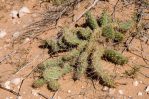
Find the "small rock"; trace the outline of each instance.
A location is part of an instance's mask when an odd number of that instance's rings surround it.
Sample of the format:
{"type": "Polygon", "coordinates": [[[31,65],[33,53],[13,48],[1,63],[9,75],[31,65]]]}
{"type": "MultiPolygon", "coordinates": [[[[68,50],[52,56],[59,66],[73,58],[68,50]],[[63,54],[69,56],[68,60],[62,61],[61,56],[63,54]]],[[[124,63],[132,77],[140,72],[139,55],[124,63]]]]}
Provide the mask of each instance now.
{"type": "Polygon", "coordinates": [[[102,90],[103,91],[108,91],[110,89],[106,86],[104,86],[102,90]]]}
{"type": "Polygon", "coordinates": [[[32,90],[32,92],[31,92],[34,96],[38,96],[39,90],[32,90]]]}
{"type": "Polygon", "coordinates": [[[7,33],[5,31],[1,31],[0,29],[0,38],[4,38],[5,37],[7,33]]]}
{"type": "Polygon", "coordinates": [[[138,86],[139,82],[138,81],[134,81],[133,84],[133,86],[138,86]]]}
{"type": "Polygon", "coordinates": [[[13,34],[13,38],[15,38],[19,37],[20,33],[21,32],[16,32],[13,34]]]}
{"type": "Polygon", "coordinates": [[[6,81],[4,84],[4,87],[8,89],[10,89],[10,81],[6,81]]]}
{"type": "Polygon", "coordinates": [[[18,11],[16,10],[12,10],[14,11],[11,11],[10,15],[12,19],[14,19],[18,18],[18,11]]]}
{"type": "Polygon", "coordinates": [[[22,78],[16,78],[12,80],[11,79],[11,83],[15,84],[17,86],[19,83],[20,85],[20,82],[24,79],[22,78]]]}
{"type": "Polygon", "coordinates": [[[25,15],[26,14],[30,13],[30,10],[26,7],[25,6],[23,7],[19,10],[19,16],[21,17],[25,15]]]}
{"type": "Polygon", "coordinates": [[[123,95],[124,94],[123,90],[120,90],[118,91],[120,95],[123,95]]]}
{"type": "Polygon", "coordinates": [[[71,93],[71,90],[68,90],[68,93],[71,93]]]}
{"type": "Polygon", "coordinates": [[[30,41],[30,38],[26,38],[24,41],[24,44],[30,41]]]}
{"type": "Polygon", "coordinates": [[[140,84],[144,83],[142,82],[144,81],[139,81],[140,84]]]}
{"type": "Polygon", "coordinates": [[[128,96],[128,99],[133,99],[133,97],[132,96],[128,96]]]}
{"type": "Polygon", "coordinates": [[[145,90],[145,92],[149,93],[149,86],[147,86],[145,90]]]}
{"type": "Polygon", "coordinates": [[[138,95],[139,96],[143,96],[143,93],[142,92],[138,92],[137,96],[138,95]]]}

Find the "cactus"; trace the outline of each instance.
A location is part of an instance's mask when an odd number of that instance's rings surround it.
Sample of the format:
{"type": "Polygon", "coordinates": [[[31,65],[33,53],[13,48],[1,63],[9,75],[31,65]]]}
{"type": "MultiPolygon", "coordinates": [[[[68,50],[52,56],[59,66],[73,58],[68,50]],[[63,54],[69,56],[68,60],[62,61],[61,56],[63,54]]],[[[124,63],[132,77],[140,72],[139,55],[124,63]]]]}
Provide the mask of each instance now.
{"type": "Polygon", "coordinates": [[[101,52],[99,47],[96,47],[94,50],[94,51],[91,58],[92,63],[91,64],[92,67],[91,67],[94,71],[95,75],[100,78],[103,83],[103,85],[105,85],[111,87],[115,87],[115,84],[113,80],[110,76],[110,75],[105,72],[102,67],[100,63],[101,58],[103,54],[103,52],[101,52]]]}
{"type": "Polygon", "coordinates": [[[100,23],[102,27],[105,26],[106,26],[113,21],[111,19],[110,17],[106,11],[103,11],[102,15],[100,19],[100,23]]]}
{"type": "Polygon", "coordinates": [[[39,88],[43,86],[46,82],[43,78],[39,78],[41,79],[38,79],[34,81],[32,86],[35,88],[39,88]]]}
{"type": "MultiPolygon", "coordinates": [[[[122,65],[126,64],[129,60],[121,54],[114,50],[109,50],[101,44],[101,40],[106,41],[104,40],[115,41],[119,43],[123,42],[124,36],[125,36],[123,32],[129,29],[130,29],[131,25],[127,23],[123,22],[122,22],[119,27],[117,22],[112,22],[110,17],[108,16],[107,12],[103,12],[100,22],[102,26],[100,27],[99,27],[95,17],[89,12],[87,12],[86,15],[86,21],[87,27],[80,27],[74,28],[72,29],[68,28],[64,28],[61,33],[62,34],[59,33],[56,38],[53,38],[49,40],[46,40],[46,44],[52,49],[52,52],[60,53],[62,51],[65,53],[61,54],[57,54],[61,56],[55,56],[54,58],[46,60],[46,61],[38,65],[38,69],[41,70],[40,75],[41,73],[40,79],[34,82],[33,87],[40,87],[45,83],[44,80],[48,84],[48,88],[53,91],[57,91],[58,90],[60,86],[58,82],[59,79],[66,74],[72,71],[74,71],[74,80],[76,80],[80,79],[82,75],[90,76],[85,74],[92,74],[91,76],[93,76],[99,78],[103,85],[105,85],[111,87],[115,87],[115,82],[113,78],[112,77],[113,73],[109,74],[107,70],[105,70],[101,63],[101,59],[104,59],[101,57],[103,57],[107,60],[115,64],[122,65]]],[[[134,71],[127,71],[126,73],[129,75],[134,74],[135,69],[134,71]]],[[[51,56],[56,54],[52,53],[51,56]]],[[[109,42],[112,43],[114,42],[109,42]]]]}
{"type": "Polygon", "coordinates": [[[73,59],[74,58],[79,55],[80,52],[78,51],[80,50],[74,49],[73,50],[67,53],[66,54],[63,58],[62,56],[62,60],[65,61],[69,61],[73,59]]]}
{"type": "Polygon", "coordinates": [[[114,50],[105,50],[104,55],[105,58],[109,61],[115,64],[119,65],[123,65],[127,63],[128,61],[128,59],[118,52],[114,50]]]}
{"type": "Polygon", "coordinates": [[[70,63],[65,63],[63,68],[62,73],[64,75],[72,71],[73,69],[71,65],[70,67],[70,63]]]}
{"type": "Polygon", "coordinates": [[[119,42],[123,41],[124,37],[124,35],[123,34],[119,32],[115,32],[115,36],[114,41],[119,42]]]}
{"type": "Polygon", "coordinates": [[[50,79],[54,80],[59,79],[62,75],[63,74],[62,71],[61,67],[51,67],[46,69],[45,69],[43,73],[43,78],[47,81],[51,80],[50,79]]]}
{"type": "Polygon", "coordinates": [[[114,36],[115,32],[111,25],[107,26],[106,26],[102,28],[102,36],[103,36],[109,39],[114,39],[115,35],[114,36]]]}
{"type": "Polygon", "coordinates": [[[74,47],[78,45],[79,45],[80,41],[75,33],[74,33],[67,28],[64,28],[63,31],[63,35],[64,35],[62,39],[62,41],[66,44],[64,45],[68,45],[70,47],[74,47]]]}
{"type": "Polygon", "coordinates": [[[97,29],[99,27],[98,24],[97,20],[96,19],[91,13],[92,12],[87,12],[86,15],[86,22],[88,26],[92,29],[97,29]]]}
{"type": "Polygon", "coordinates": [[[46,43],[45,46],[46,44],[51,47],[51,52],[58,52],[60,49],[58,45],[57,44],[57,39],[53,38],[52,39],[48,40],[50,39],[46,40],[46,43]]]}
{"type": "Polygon", "coordinates": [[[50,67],[44,70],[43,74],[43,78],[47,81],[48,81],[52,79],[58,79],[64,75],[68,73],[72,70],[72,67],[67,63],[65,63],[63,67],[57,67],[59,66],[55,67],[50,67]]]}
{"type": "Polygon", "coordinates": [[[79,37],[80,38],[84,40],[88,40],[90,38],[91,34],[91,32],[92,32],[90,28],[78,28],[77,34],[79,37]]]}
{"type": "Polygon", "coordinates": [[[89,56],[87,52],[83,52],[80,56],[78,60],[78,65],[76,69],[75,76],[74,74],[74,79],[78,79],[85,73],[88,66],[88,56],[89,56]]]}
{"type": "Polygon", "coordinates": [[[133,21],[127,21],[123,22],[120,22],[119,25],[119,29],[124,32],[125,32],[130,29],[131,29],[133,25],[133,21]]]}
{"type": "Polygon", "coordinates": [[[58,40],[57,42],[58,46],[62,49],[69,50],[69,47],[66,45],[65,44],[62,39],[63,39],[63,36],[61,36],[58,40]]]}
{"type": "Polygon", "coordinates": [[[58,57],[54,59],[49,59],[38,65],[38,69],[41,70],[45,70],[47,68],[52,67],[56,67],[57,65],[57,67],[63,64],[62,58],[60,57],[58,57]]]}
{"type": "Polygon", "coordinates": [[[48,89],[53,91],[57,91],[59,89],[60,85],[57,80],[52,80],[54,79],[48,81],[48,89]]]}

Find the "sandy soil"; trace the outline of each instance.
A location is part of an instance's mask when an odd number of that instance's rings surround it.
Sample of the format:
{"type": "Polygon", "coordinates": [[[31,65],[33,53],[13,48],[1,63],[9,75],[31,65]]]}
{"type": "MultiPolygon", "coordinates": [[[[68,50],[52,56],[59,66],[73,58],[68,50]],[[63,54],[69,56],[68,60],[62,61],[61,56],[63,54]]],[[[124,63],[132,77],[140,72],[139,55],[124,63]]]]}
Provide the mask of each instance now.
{"type": "MultiPolygon", "coordinates": [[[[14,39],[13,34],[20,31],[25,27],[41,18],[40,13],[44,12],[45,6],[43,3],[40,7],[39,0],[0,0],[0,29],[5,30],[7,34],[4,38],[0,39],[0,60],[4,58],[6,54],[16,52],[12,56],[1,62],[0,67],[0,81],[2,85],[3,85],[15,78],[26,78],[23,83],[20,92],[21,96],[17,99],[46,99],[42,95],[46,96],[50,99],[149,99],[149,94],[145,93],[145,89],[149,84],[149,79],[143,75],[139,73],[137,78],[133,79],[127,78],[121,78],[117,80],[120,83],[126,83],[126,85],[119,85],[114,89],[109,89],[112,91],[103,91],[103,86],[96,81],[92,81],[85,78],[74,82],[72,79],[72,74],[68,74],[59,80],[61,87],[56,93],[49,91],[45,86],[41,88],[37,89],[33,89],[31,86],[35,78],[36,80],[36,76],[33,72],[28,76],[29,73],[40,63],[46,59],[50,57],[47,53],[48,53],[48,49],[42,49],[38,47],[41,45],[41,39],[46,39],[56,35],[56,34],[60,29],[61,26],[68,26],[73,20],[73,18],[65,16],[60,19],[56,27],[47,31],[42,33],[34,39],[29,38],[25,38],[21,44],[13,44],[14,39]],[[19,9],[24,6],[26,6],[30,9],[31,13],[25,15],[17,19],[12,19],[10,15],[10,11],[19,9]],[[133,84],[134,80],[140,82],[138,86],[134,86],[133,84]],[[142,96],[138,96],[139,92],[143,94],[142,96]],[[118,93],[122,89],[123,94],[118,93]],[[43,95],[37,94],[38,92],[43,95]]],[[[116,68],[116,74],[119,75],[119,72],[122,72],[135,64],[148,66],[148,67],[148,68],[142,67],[140,72],[144,74],[149,76],[149,68],[148,64],[149,64],[148,60],[144,61],[141,57],[136,56],[136,55],[126,51],[123,54],[129,58],[129,63],[122,67],[116,66],[110,63],[103,61],[103,65],[107,66],[110,71],[114,71],[116,68]]],[[[134,13],[134,5],[129,5],[124,7],[123,3],[119,2],[115,11],[115,18],[123,21],[131,18],[134,13]]],[[[109,2],[101,1],[92,9],[93,14],[98,18],[101,14],[103,9],[105,9],[111,14],[113,10],[113,6],[116,4],[117,0],[109,0],[109,2]]],[[[134,39],[131,45],[141,51],[142,50],[141,43],[143,46],[143,51],[146,59],[149,59],[149,45],[144,42],[137,39],[134,39]]],[[[83,2],[79,5],[77,7],[73,13],[74,14],[74,18],[80,15],[84,11],[87,6],[91,4],[91,2],[87,1],[83,2]]],[[[0,99],[14,99],[19,97],[7,91],[0,89],[0,99]]],[[[11,83],[10,86],[13,91],[18,92],[20,87],[19,87],[21,83],[15,85],[11,83]]],[[[77,24],[80,25],[84,23],[84,18],[81,18],[77,24]]],[[[143,54],[137,51],[138,50],[133,50],[133,52],[140,56],[143,54]]],[[[144,21],[147,22],[149,21],[144,21]]]]}

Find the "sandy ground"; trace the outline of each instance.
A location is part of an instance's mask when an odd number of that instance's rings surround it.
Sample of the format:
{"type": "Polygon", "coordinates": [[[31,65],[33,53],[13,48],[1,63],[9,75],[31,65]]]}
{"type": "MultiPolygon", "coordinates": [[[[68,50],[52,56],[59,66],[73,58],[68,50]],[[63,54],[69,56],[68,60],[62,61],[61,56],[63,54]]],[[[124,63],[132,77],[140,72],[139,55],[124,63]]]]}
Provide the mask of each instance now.
{"type": "MultiPolygon", "coordinates": [[[[149,99],[149,95],[144,91],[149,84],[149,78],[148,78],[141,74],[138,74],[137,78],[133,79],[127,78],[121,78],[117,80],[120,83],[126,83],[126,85],[119,85],[114,89],[109,89],[112,91],[102,91],[103,87],[96,81],[92,81],[85,78],[75,82],[72,79],[72,74],[68,74],[59,80],[61,87],[56,93],[49,91],[45,86],[41,88],[37,89],[33,89],[31,86],[34,80],[37,76],[32,73],[28,76],[29,73],[40,63],[49,57],[48,53],[48,49],[42,49],[38,47],[41,45],[41,39],[46,39],[51,37],[55,35],[60,30],[59,26],[68,26],[72,22],[72,18],[68,18],[67,16],[63,17],[59,20],[56,28],[47,31],[42,33],[34,39],[29,38],[25,38],[21,44],[13,44],[14,39],[13,34],[22,30],[26,26],[40,19],[40,13],[45,9],[44,5],[40,6],[39,2],[35,0],[22,0],[24,1],[18,0],[7,0],[4,3],[4,0],[0,0],[0,29],[5,30],[7,34],[4,38],[0,38],[0,60],[9,53],[16,52],[12,56],[3,61],[0,65],[0,81],[2,85],[3,85],[15,78],[23,78],[28,77],[24,81],[21,88],[20,93],[21,96],[19,97],[7,91],[0,89],[0,99],[14,99],[18,97],[18,99],[46,99],[42,95],[46,96],[50,99],[149,99]],[[12,19],[10,15],[10,11],[19,9],[24,6],[26,6],[30,9],[31,13],[25,15],[17,19],[12,19]],[[134,81],[138,81],[139,85],[134,87],[133,83],[134,81]],[[142,95],[138,97],[138,93],[142,93],[142,95]],[[120,94],[119,90],[123,92],[123,94],[120,94]],[[37,94],[38,92],[43,95],[37,94]]],[[[146,60],[146,62],[141,58],[131,53],[125,51],[123,54],[129,58],[129,63],[122,67],[116,66],[116,73],[118,74],[124,70],[129,68],[135,64],[148,66],[148,68],[141,67],[141,71],[140,72],[144,74],[149,76],[149,70],[148,61],[146,60]]],[[[126,20],[131,18],[134,13],[134,5],[129,5],[124,7],[122,3],[118,3],[117,7],[115,11],[115,18],[122,20],[126,20]]],[[[106,9],[110,13],[112,13],[114,4],[115,5],[118,0],[109,0],[109,2],[100,1],[91,11],[99,18],[101,14],[103,9],[106,9]]],[[[137,39],[134,39],[131,45],[140,50],[142,50],[141,45],[142,43],[143,47],[143,55],[145,55],[148,60],[149,58],[149,45],[137,39]]],[[[74,12],[74,17],[79,16],[85,9],[85,7],[91,4],[91,2],[84,2],[77,6],[74,12]]],[[[114,71],[114,65],[107,62],[103,62],[102,64],[107,66],[108,70],[110,67],[110,71],[114,71]]],[[[15,85],[11,83],[10,86],[13,91],[18,92],[20,87],[18,86],[22,83],[15,85]]],[[[84,22],[84,18],[81,18],[77,24],[80,25],[84,22]]],[[[135,50],[133,52],[141,56],[141,53],[135,50]]]]}

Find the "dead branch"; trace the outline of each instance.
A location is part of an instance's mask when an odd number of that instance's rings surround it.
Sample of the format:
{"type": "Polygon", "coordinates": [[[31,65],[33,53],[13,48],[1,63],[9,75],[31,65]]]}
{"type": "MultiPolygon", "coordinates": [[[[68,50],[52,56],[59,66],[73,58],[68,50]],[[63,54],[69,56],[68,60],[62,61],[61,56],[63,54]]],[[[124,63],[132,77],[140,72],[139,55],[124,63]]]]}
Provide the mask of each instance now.
{"type": "Polygon", "coordinates": [[[143,53],[144,51],[141,41],[140,40],[141,49],[142,53],[141,51],[141,55],[143,58],[144,62],[148,65],[148,62],[144,59],[145,57],[143,53]]]}
{"type": "Polygon", "coordinates": [[[14,55],[17,51],[15,50],[7,54],[3,57],[0,59],[0,63],[1,63],[10,57],[14,55]]]}
{"type": "Polygon", "coordinates": [[[115,17],[115,11],[118,4],[120,0],[117,0],[116,4],[114,5],[112,14],[111,15],[114,19],[115,17]]]}
{"type": "Polygon", "coordinates": [[[94,0],[94,2],[90,5],[92,6],[90,6],[82,13],[81,14],[81,15],[76,18],[72,24],[76,23],[84,14],[90,10],[97,4],[99,0],[94,0]]]}
{"type": "MultiPolygon", "coordinates": [[[[38,65],[37,65],[25,76],[21,82],[19,89],[18,94],[20,94],[21,89],[24,82],[36,69],[38,65]]],[[[42,62],[48,59],[48,58],[44,59],[41,59],[41,63],[42,62]]],[[[36,56],[41,56],[41,54],[40,54],[36,56]]],[[[39,64],[40,64],[40,63],[39,62],[39,64]]]]}
{"type": "Polygon", "coordinates": [[[40,55],[41,54],[38,55],[31,61],[24,66],[22,66],[24,67],[20,69],[14,74],[17,74],[21,71],[27,67],[32,63],[37,60],[40,55]]]}
{"type": "Polygon", "coordinates": [[[57,22],[62,16],[72,12],[77,4],[82,1],[84,0],[70,0],[70,1],[66,3],[59,6],[53,11],[53,9],[49,9],[44,13],[43,14],[43,18],[40,20],[36,22],[31,24],[26,27],[21,31],[22,35],[19,36],[17,40],[16,38],[16,41],[20,41],[21,40],[25,37],[34,37],[38,35],[40,34],[38,33],[42,33],[48,30],[52,27],[53,28],[55,28],[57,24],[57,22]]]}
{"type": "Polygon", "coordinates": [[[0,88],[11,93],[15,95],[20,96],[20,94],[10,89],[8,89],[4,87],[0,84],[0,88]]]}
{"type": "Polygon", "coordinates": [[[37,94],[39,95],[46,99],[50,99],[48,97],[40,93],[37,94]]]}

